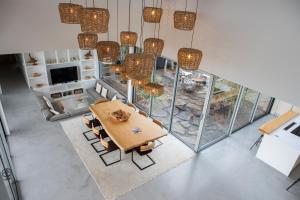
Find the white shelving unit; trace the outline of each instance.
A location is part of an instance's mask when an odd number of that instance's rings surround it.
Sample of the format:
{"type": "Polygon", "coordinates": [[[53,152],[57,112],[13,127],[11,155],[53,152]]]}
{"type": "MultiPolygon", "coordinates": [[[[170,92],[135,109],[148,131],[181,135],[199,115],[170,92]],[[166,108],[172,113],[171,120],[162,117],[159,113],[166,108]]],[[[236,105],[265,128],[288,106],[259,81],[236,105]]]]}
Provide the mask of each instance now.
{"type": "MultiPolygon", "coordinates": [[[[90,51],[91,56],[87,58],[86,54],[90,52],[86,50],[70,49],[66,49],[62,50],[51,50],[35,52],[25,53],[23,55],[23,69],[28,86],[33,89],[49,93],[58,85],[50,85],[50,77],[48,77],[49,69],[54,68],[66,67],[71,66],[78,66],[79,73],[79,79],[76,83],[81,85],[82,88],[86,88],[91,87],[95,84],[95,80],[99,78],[99,68],[97,54],[95,50],[90,51]],[[37,59],[37,65],[32,65],[28,63],[30,60],[29,53],[33,58],[37,59]]],[[[65,84],[58,84],[60,87],[65,84]]],[[[66,83],[67,84],[71,83],[66,83]]]]}

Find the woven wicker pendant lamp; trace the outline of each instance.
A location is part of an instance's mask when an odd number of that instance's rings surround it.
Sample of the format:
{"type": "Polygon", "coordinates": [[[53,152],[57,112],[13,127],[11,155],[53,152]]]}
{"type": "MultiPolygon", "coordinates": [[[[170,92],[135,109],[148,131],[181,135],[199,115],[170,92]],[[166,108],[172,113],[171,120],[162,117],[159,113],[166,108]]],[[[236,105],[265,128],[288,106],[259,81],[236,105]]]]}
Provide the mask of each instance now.
{"type": "Polygon", "coordinates": [[[78,39],[79,47],[80,49],[85,50],[91,50],[95,49],[97,42],[98,38],[97,34],[89,33],[79,33],[77,39],[78,39]]]}
{"type": "MultiPolygon", "coordinates": [[[[99,41],[96,46],[98,57],[100,61],[107,63],[112,63],[116,62],[119,56],[120,52],[120,46],[118,42],[112,41],[109,40],[109,31],[107,31],[107,41],[99,41]]],[[[107,11],[108,9],[108,0],[107,1],[107,11]]]]}
{"type": "Polygon", "coordinates": [[[149,95],[157,97],[162,95],[164,92],[164,86],[160,84],[154,83],[149,83],[143,86],[145,87],[143,88],[145,93],[149,95]]]}
{"type": "Polygon", "coordinates": [[[139,77],[143,77],[141,78],[147,77],[151,78],[150,77],[152,73],[153,67],[155,63],[155,59],[153,55],[152,54],[142,53],[137,53],[133,54],[129,54],[126,56],[124,64],[125,64],[127,72],[129,73],[129,78],[133,77],[136,79],[139,77]]]}
{"type": "Polygon", "coordinates": [[[109,18],[110,17],[108,9],[100,8],[95,8],[95,5],[94,0],[93,1],[93,7],[89,7],[83,8],[80,14],[80,20],[81,30],[82,32],[95,33],[104,33],[108,32],[108,28],[109,18]]]}
{"type": "Polygon", "coordinates": [[[139,88],[143,88],[144,86],[145,85],[149,83],[150,81],[150,77],[148,76],[144,76],[136,75],[131,77],[132,85],[135,87],[139,88]]]}
{"type": "Polygon", "coordinates": [[[80,5],[74,4],[71,3],[71,0],[70,1],[70,3],[59,3],[59,5],[58,6],[60,15],[60,19],[62,23],[71,24],[80,24],[80,13],[82,8],[84,8],[80,5]]]}
{"type": "Polygon", "coordinates": [[[144,7],[143,12],[143,17],[145,22],[152,23],[160,23],[162,14],[163,14],[163,12],[162,8],[152,7],[144,7]]]}
{"type": "Polygon", "coordinates": [[[185,10],[183,11],[175,11],[174,14],[174,26],[176,29],[190,31],[194,29],[196,18],[196,12],[188,12],[187,9],[187,0],[186,0],[185,5],[185,10]]]}
{"type": "Polygon", "coordinates": [[[124,65],[120,64],[111,64],[113,65],[109,65],[110,71],[110,72],[118,74],[121,74],[124,70],[124,65]]]}
{"type": "Polygon", "coordinates": [[[128,16],[129,14],[128,25],[128,31],[123,31],[120,33],[120,37],[121,45],[131,46],[132,47],[136,45],[137,39],[137,33],[135,32],[130,31],[131,13],[131,0],[129,0],[129,12],[128,16]]]}
{"type": "MultiPolygon", "coordinates": [[[[177,55],[178,63],[179,68],[186,70],[188,70],[193,71],[198,69],[203,55],[201,50],[196,49],[192,48],[193,47],[194,31],[195,30],[193,27],[191,43],[191,47],[190,48],[180,48],[177,55]]],[[[198,5],[198,1],[200,0],[197,0],[196,13],[197,16],[198,5]]]]}

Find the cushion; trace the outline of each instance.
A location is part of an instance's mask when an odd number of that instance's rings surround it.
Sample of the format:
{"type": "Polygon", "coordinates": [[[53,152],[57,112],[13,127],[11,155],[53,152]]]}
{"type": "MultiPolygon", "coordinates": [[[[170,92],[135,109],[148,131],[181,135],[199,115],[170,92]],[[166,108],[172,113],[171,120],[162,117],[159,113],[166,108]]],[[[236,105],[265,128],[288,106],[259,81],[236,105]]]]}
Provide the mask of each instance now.
{"type": "Polygon", "coordinates": [[[101,92],[101,96],[105,98],[107,97],[108,90],[104,87],[103,87],[101,92]]]}
{"type": "Polygon", "coordinates": [[[117,100],[117,95],[115,94],[111,100],[114,101],[112,100],[117,100]]]}
{"type": "Polygon", "coordinates": [[[47,97],[43,96],[43,98],[45,101],[49,109],[54,109],[52,103],[51,102],[47,97]]]}
{"type": "Polygon", "coordinates": [[[99,95],[101,93],[102,85],[101,84],[97,82],[96,85],[96,91],[99,95]]]}
{"type": "Polygon", "coordinates": [[[55,115],[61,114],[59,112],[53,109],[50,109],[50,112],[54,114],[55,115]]]}
{"type": "Polygon", "coordinates": [[[89,96],[89,98],[90,96],[92,100],[98,99],[100,96],[101,95],[97,93],[94,88],[90,88],[86,90],[86,91],[89,96]]]}

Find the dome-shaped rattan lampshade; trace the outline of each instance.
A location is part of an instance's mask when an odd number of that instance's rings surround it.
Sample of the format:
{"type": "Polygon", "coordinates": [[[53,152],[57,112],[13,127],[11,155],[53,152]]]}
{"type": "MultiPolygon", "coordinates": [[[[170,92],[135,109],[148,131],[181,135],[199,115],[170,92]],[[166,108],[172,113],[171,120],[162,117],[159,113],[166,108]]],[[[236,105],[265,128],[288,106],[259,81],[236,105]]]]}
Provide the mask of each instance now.
{"type": "Polygon", "coordinates": [[[178,65],[181,69],[188,70],[192,70],[190,71],[196,70],[198,69],[202,58],[202,51],[198,50],[199,49],[187,48],[180,48],[177,55],[178,59],[178,65]]]}
{"type": "Polygon", "coordinates": [[[193,29],[195,25],[196,18],[196,14],[195,12],[179,11],[175,11],[174,14],[174,26],[176,29],[189,31],[193,30],[193,29]]]}
{"type": "Polygon", "coordinates": [[[162,14],[163,14],[163,10],[161,8],[153,7],[144,7],[143,12],[143,18],[145,22],[152,23],[160,23],[162,14]]]}
{"type": "Polygon", "coordinates": [[[69,3],[59,3],[58,9],[59,7],[60,18],[62,23],[71,24],[79,24],[80,22],[80,14],[82,8],[84,8],[80,5],[69,3]]]}
{"type": "Polygon", "coordinates": [[[137,53],[133,54],[129,54],[126,56],[124,64],[125,64],[127,72],[128,72],[130,77],[134,77],[136,78],[140,76],[140,77],[144,77],[145,76],[150,77],[152,73],[153,67],[155,63],[155,59],[153,55],[154,54],[142,53],[137,53]]]}
{"type": "Polygon", "coordinates": [[[101,41],[97,43],[96,47],[99,60],[103,62],[107,62],[109,63],[114,62],[118,59],[120,51],[120,46],[117,42],[113,41],[101,41]]]}
{"type": "Polygon", "coordinates": [[[136,87],[140,88],[144,86],[145,85],[150,82],[150,77],[146,76],[135,75],[131,77],[132,82],[131,80],[133,86],[136,87]]]}
{"type": "Polygon", "coordinates": [[[79,33],[77,39],[78,37],[79,48],[83,50],[90,50],[95,49],[97,42],[98,38],[97,34],[89,33],[79,33]]]}
{"type": "Polygon", "coordinates": [[[164,86],[156,83],[149,83],[145,85],[144,86],[144,90],[146,94],[153,96],[161,96],[164,92],[164,86]]]}
{"type": "Polygon", "coordinates": [[[122,81],[127,81],[131,78],[129,78],[129,74],[126,70],[126,68],[124,71],[120,72],[119,80],[120,79],[122,81]]]}
{"type": "Polygon", "coordinates": [[[120,37],[121,45],[134,46],[136,45],[137,39],[137,33],[135,32],[126,31],[122,31],[120,34],[120,37]]]}
{"type": "Polygon", "coordinates": [[[118,74],[122,73],[124,70],[124,65],[120,64],[111,64],[113,65],[109,65],[110,71],[110,72],[118,74]]]}
{"type": "Polygon", "coordinates": [[[104,33],[108,32],[109,15],[109,11],[107,9],[99,8],[83,8],[80,15],[80,20],[81,30],[82,32],[95,33],[104,33]]]}
{"type": "Polygon", "coordinates": [[[147,53],[153,54],[155,56],[160,56],[162,53],[164,45],[164,41],[162,39],[154,38],[147,38],[144,42],[144,52],[147,53]]]}

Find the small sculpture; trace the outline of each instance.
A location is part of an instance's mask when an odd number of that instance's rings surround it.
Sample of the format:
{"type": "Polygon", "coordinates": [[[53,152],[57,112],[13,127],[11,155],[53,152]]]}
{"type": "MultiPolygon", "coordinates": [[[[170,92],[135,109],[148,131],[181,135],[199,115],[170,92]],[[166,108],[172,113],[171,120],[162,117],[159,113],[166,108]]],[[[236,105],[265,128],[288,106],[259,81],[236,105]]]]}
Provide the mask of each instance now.
{"type": "Polygon", "coordinates": [[[32,65],[38,65],[37,61],[38,61],[36,58],[32,57],[30,53],[29,54],[30,61],[28,63],[32,65]]]}
{"type": "Polygon", "coordinates": [[[91,51],[89,51],[84,55],[85,57],[85,59],[88,59],[92,58],[93,55],[92,55],[91,51]]]}

